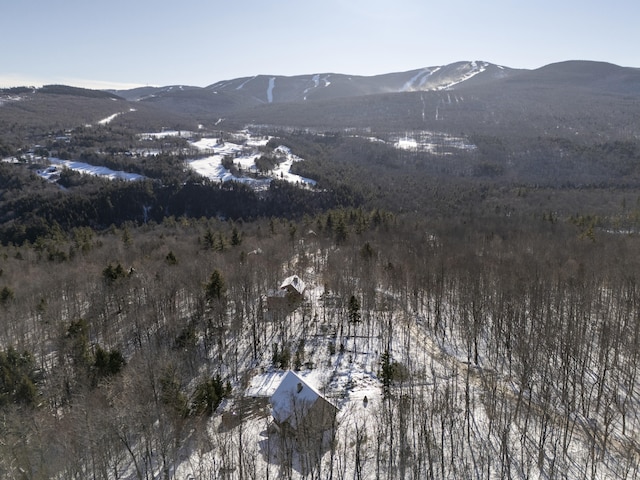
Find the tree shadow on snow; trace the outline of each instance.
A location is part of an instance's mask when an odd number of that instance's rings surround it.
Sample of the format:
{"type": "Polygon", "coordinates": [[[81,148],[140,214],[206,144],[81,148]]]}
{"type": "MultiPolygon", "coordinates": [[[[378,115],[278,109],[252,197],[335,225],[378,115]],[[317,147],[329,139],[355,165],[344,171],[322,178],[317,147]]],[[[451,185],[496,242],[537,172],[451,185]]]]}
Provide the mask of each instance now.
{"type": "Polygon", "coordinates": [[[293,471],[305,476],[320,469],[323,456],[330,450],[334,439],[333,431],[317,432],[297,432],[289,428],[280,428],[273,422],[268,428],[260,433],[259,450],[265,461],[279,467],[278,478],[290,478],[293,471]]]}

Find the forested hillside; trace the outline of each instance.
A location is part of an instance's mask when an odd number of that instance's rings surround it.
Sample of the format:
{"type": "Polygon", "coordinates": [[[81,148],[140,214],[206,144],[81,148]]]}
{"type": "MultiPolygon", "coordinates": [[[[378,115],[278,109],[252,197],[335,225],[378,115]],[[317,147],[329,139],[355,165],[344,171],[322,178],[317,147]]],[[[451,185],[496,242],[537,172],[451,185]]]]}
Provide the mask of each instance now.
{"type": "Polygon", "coordinates": [[[397,217],[379,211],[335,210],[299,221],[265,220],[250,223],[186,219],[137,228],[129,225],[99,235],[86,228],[28,245],[2,247],[2,381],[3,439],[0,456],[3,477],[118,478],[195,478],[338,477],[436,478],[555,477],[635,478],[638,450],[637,393],[638,311],[638,237],[590,231],[545,220],[464,225],[397,217]],[[333,443],[313,447],[287,443],[268,429],[269,414],[242,395],[254,375],[288,367],[322,382],[318,387],[340,408],[333,443]],[[262,298],[292,272],[301,275],[309,285],[305,302],[293,312],[269,313],[262,298]],[[363,392],[369,395],[369,405],[362,406],[363,392]]]}
{"type": "Polygon", "coordinates": [[[640,348],[640,145],[635,120],[640,113],[638,71],[606,64],[567,62],[528,72],[469,62],[372,78],[339,77],[331,89],[327,76],[244,78],[207,87],[150,87],[128,92],[102,92],[59,86],[0,90],[0,477],[37,479],[398,478],[638,478],[640,432],[637,371],[640,348]],[[319,433],[306,422],[285,423],[270,411],[278,382],[291,369],[300,377],[297,393],[313,391],[335,414],[319,433]],[[292,277],[301,288],[289,297],[292,277]]]}

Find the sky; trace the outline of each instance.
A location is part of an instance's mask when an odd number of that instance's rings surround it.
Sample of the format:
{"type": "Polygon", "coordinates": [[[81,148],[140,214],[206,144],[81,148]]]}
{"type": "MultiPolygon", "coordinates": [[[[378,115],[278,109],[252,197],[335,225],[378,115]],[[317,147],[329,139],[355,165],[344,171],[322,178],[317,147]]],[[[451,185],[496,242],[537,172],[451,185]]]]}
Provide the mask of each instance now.
{"type": "Polygon", "coordinates": [[[467,60],[481,60],[514,68],[533,69],[564,60],[594,60],[640,68],[640,3],[636,0],[537,0],[446,0],[327,0],[310,2],[301,0],[24,0],[0,0],[0,87],[59,83],[90,88],[127,88],[144,85],[183,85],[206,86],[222,80],[258,75],[298,75],[318,73],[369,75],[412,70],[467,60]]]}

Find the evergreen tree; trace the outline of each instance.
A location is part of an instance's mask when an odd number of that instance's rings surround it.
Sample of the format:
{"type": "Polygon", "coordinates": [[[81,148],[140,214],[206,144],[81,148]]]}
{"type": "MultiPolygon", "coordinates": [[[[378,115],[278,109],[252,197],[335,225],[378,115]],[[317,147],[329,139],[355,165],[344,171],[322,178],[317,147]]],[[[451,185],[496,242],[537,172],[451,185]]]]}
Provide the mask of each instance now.
{"type": "Polygon", "coordinates": [[[107,351],[97,344],[95,351],[93,364],[91,367],[91,376],[92,386],[96,386],[100,380],[117,374],[122,370],[126,363],[125,359],[120,351],[115,349],[107,351]]]}
{"type": "Polygon", "coordinates": [[[201,383],[197,386],[192,404],[192,412],[197,415],[201,415],[212,416],[215,411],[221,402],[225,397],[229,396],[231,392],[231,388],[229,383],[225,384],[218,374],[212,378],[201,383]]]}
{"type": "Polygon", "coordinates": [[[383,387],[383,394],[385,398],[388,398],[390,394],[390,389],[393,377],[393,371],[390,353],[387,349],[380,355],[381,371],[381,376],[383,387]]]}
{"type": "Polygon", "coordinates": [[[336,243],[340,244],[345,242],[348,236],[347,226],[343,216],[340,216],[337,223],[335,227],[335,239],[336,243]]]}
{"type": "Polygon", "coordinates": [[[223,300],[226,290],[226,286],[224,278],[219,270],[215,269],[212,273],[210,277],[209,281],[206,286],[206,296],[209,301],[219,301],[223,300]]]}
{"type": "Polygon", "coordinates": [[[232,232],[231,241],[231,245],[233,246],[237,246],[241,245],[242,241],[242,239],[240,234],[235,226],[234,225],[232,232]]]}
{"type": "Polygon", "coordinates": [[[103,278],[108,285],[111,285],[115,283],[119,280],[126,277],[126,273],[124,269],[119,262],[115,267],[110,262],[107,267],[102,271],[103,278]]]}
{"type": "Polygon", "coordinates": [[[165,260],[168,265],[176,265],[177,263],[177,259],[174,254],[173,251],[168,251],[170,252],[166,255],[165,260]]]}
{"type": "Polygon", "coordinates": [[[359,323],[361,319],[360,307],[360,303],[358,299],[355,295],[351,295],[348,306],[348,318],[351,323],[359,323]]]}
{"type": "Polygon", "coordinates": [[[0,304],[5,305],[14,299],[14,294],[13,290],[9,287],[8,286],[4,286],[0,292],[0,304]]]}
{"type": "Polygon", "coordinates": [[[205,249],[213,249],[215,244],[216,239],[214,233],[210,230],[212,229],[207,229],[204,235],[203,240],[204,245],[205,249]]]}
{"type": "Polygon", "coordinates": [[[0,407],[7,404],[12,403],[23,405],[34,405],[38,393],[36,388],[37,378],[34,357],[27,351],[20,353],[11,346],[5,352],[0,352],[0,407]]]}

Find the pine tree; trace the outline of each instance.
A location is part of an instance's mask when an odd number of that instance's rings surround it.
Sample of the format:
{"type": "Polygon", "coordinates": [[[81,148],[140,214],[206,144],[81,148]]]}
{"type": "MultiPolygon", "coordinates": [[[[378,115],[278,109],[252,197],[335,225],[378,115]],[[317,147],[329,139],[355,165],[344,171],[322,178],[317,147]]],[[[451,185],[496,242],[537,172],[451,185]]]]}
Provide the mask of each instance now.
{"type": "Polygon", "coordinates": [[[225,281],[222,275],[219,270],[215,269],[211,275],[209,281],[206,286],[206,295],[208,300],[211,301],[222,300],[226,291],[226,286],[225,281]]]}
{"type": "Polygon", "coordinates": [[[232,232],[231,241],[231,245],[234,246],[238,246],[242,243],[242,239],[236,227],[234,225],[232,232]]]}
{"type": "Polygon", "coordinates": [[[348,318],[351,323],[359,323],[361,319],[360,307],[360,303],[355,295],[351,295],[348,306],[348,318]]]}
{"type": "Polygon", "coordinates": [[[381,376],[383,387],[383,394],[386,399],[390,396],[390,389],[393,377],[393,370],[390,353],[387,349],[380,355],[381,371],[381,376]]]}

